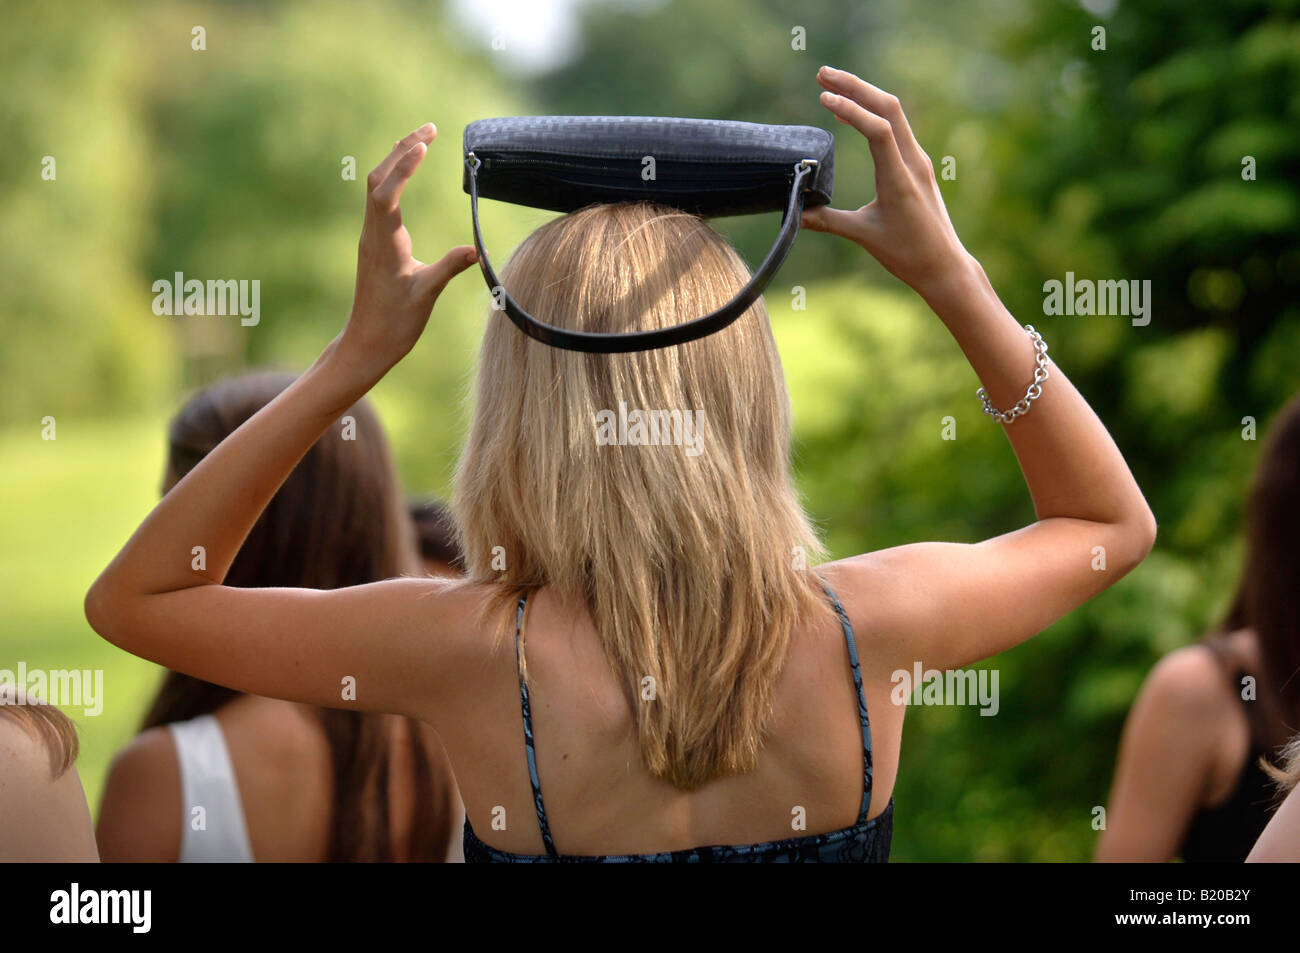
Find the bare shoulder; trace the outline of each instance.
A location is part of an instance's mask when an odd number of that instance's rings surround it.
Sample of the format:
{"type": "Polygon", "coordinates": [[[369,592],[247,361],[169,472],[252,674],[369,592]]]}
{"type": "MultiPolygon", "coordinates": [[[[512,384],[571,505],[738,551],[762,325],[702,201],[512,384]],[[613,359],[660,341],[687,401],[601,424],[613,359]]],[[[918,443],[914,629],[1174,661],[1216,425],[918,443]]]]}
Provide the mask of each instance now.
{"type": "Polygon", "coordinates": [[[839,598],[860,642],[869,642],[879,649],[895,648],[905,651],[910,632],[926,624],[929,610],[925,579],[937,570],[945,549],[958,544],[916,543],[871,552],[825,564],[817,568],[839,598]]]}
{"type": "MultiPolygon", "coordinates": [[[[447,709],[446,700],[455,709],[461,696],[478,694],[479,682],[490,670],[489,661],[508,641],[498,638],[496,628],[509,614],[492,610],[503,607],[497,587],[442,577],[404,577],[389,583],[396,626],[409,641],[408,657],[421,660],[412,667],[412,673],[419,671],[426,690],[415,692],[412,697],[421,697],[434,707],[447,709]]],[[[403,713],[437,725],[439,712],[414,711],[403,713]]]]}
{"type": "Polygon", "coordinates": [[[115,758],[110,769],[110,777],[116,776],[121,779],[132,779],[163,780],[170,776],[179,780],[179,772],[176,751],[169,727],[164,726],[147,729],[138,735],[122,749],[115,758]]]}
{"type": "Polygon", "coordinates": [[[173,862],[179,859],[182,821],[181,786],[178,760],[169,728],[159,727],[144,731],[129,743],[114,759],[105,783],[97,832],[102,857],[106,861],[156,861],[173,862]]]}
{"type": "Polygon", "coordinates": [[[1174,706],[1200,706],[1231,701],[1229,681],[1223,672],[1223,666],[1210,650],[1198,644],[1175,649],[1155,664],[1147,677],[1147,688],[1153,696],[1174,706]]]}
{"type": "Polygon", "coordinates": [[[822,565],[817,569],[836,591],[852,621],[857,622],[857,616],[884,622],[897,616],[899,608],[913,589],[916,575],[927,568],[926,544],[912,544],[862,554],[822,565]]]}
{"type": "Polygon", "coordinates": [[[1230,707],[1233,701],[1230,684],[1220,663],[1211,650],[1199,643],[1177,649],[1162,657],[1152,669],[1143,685],[1142,700],[1146,707],[1177,717],[1200,723],[1217,721],[1222,718],[1224,709],[1230,707]]]}
{"type": "Polygon", "coordinates": [[[4,808],[0,813],[0,861],[94,861],[98,858],[83,788],[75,765],[61,771],[48,743],[13,718],[0,718],[0,801],[4,808]]]}
{"type": "Polygon", "coordinates": [[[446,577],[406,576],[384,582],[394,619],[406,633],[418,640],[427,640],[437,635],[440,652],[455,658],[464,652],[471,655],[481,650],[485,640],[479,637],[484,633],[495,587],[446,577]]]}

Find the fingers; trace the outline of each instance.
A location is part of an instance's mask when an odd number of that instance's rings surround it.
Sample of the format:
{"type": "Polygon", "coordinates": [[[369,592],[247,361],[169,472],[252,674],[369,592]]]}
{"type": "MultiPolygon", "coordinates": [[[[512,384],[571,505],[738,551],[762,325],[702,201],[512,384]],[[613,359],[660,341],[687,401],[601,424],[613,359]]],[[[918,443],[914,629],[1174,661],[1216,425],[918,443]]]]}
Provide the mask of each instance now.
{"type": "Polygon", "coordinates": [[[427,152],[427,147],[424,141],[418,141],[404,155],[400,156],[383,182],[370,192],[371,203],[377,211],[387,214],[397,212],[401,195],[407,183],[427,152]]]}
{"type": "Polygon", "coordinates": [[[900,153],[908,166],[917,172],[932,170],[932,164],[928,156],[924,153],[915,137],[898,98],[849,72],[823,66],[817,74],[818,81],[826,90],[849,98],[872,113],[887,120],[899,145],[900,153]]]}
{"type": "Polygon", "coordinates": [[[417,142],[430,143],[436,136],[436,128],[433,123],[426,123],[396,143],[390,153],[367,177],[367,190],[370,194],[379,188],[403,156],[409,153],[417,142]]]}
{"type": "Polygon", "coordinates": [[[823,206],[804,209],[800,226],[815,231],[825,232],[856,241],[861,241],[862,221],[859,213],[823,206]]]}
{"type": "Polygon", "coordinates": [[[892,124],[887,120],[864,107],[852,99],[826,90],[821,95],[821,101],[837,118],[855,128],[867,138],[876,171],[877,194],[901,194],[909,189],[912,179],[911,172],[905,163],[899,149],[892,124]]]}
{"type": "Polygon", "coordinates": [[[434,300],[439,296],[451,279],[477,262],[478,256],[474,246],[456,246],[436,262],[421,266],[415,274],[415,294],[422,299],[434,300]]]}

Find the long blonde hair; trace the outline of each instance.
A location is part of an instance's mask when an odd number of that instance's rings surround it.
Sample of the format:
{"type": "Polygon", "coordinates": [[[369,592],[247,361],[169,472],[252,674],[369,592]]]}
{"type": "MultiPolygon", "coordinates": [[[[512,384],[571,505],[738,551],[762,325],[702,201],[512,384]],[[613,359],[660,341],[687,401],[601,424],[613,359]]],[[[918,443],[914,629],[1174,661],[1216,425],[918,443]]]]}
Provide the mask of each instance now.
{"type": "MultiPolygon", "coordinates": [[[[828,601],[810,567],[825,554],[789,478],[790,406],[780,361],[761,299],[725,330],[690,343],[641,353],[601,355],[559,350],[525,337],[500,310],[491,312],[481,349],[472,426],[457,470],[453,509],[471,583],[494,583],[490,609],[512,608],[519,594],[548,586],[584,598],[612,670],[625,688],[645,765],[651,773],[685,790],[755,766],[792,633],[802,619],[830,617],[828,601]],[[694,456],[683,446],[598,443],[598,415],[622,417],[625,410],[693,413],[699,442],[694,456]]],[[[697,216],[644,202],[592,206],[552,221],[529,236],[501,272],[501,281],[520,305],[542,321],[571,330],[622,332],[670,326],[723,306],[750,277],[747,268],[728,243],[697,216]]],[[[509,631],[515,615],[502,612],[498,632],[509,631]]]]}

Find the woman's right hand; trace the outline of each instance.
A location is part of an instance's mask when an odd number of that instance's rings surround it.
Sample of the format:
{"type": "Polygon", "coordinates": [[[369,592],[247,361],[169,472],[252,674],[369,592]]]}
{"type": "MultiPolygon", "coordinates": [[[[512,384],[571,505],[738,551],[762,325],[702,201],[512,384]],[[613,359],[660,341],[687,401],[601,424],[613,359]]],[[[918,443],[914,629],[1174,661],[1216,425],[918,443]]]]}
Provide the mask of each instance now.
{"type": "Polygon", "coordinates": [[[427,325],[434,304],[451,279],[478,261],[474,246],[456,246],[430,265],[412,257],[413,241],[401,218],[400,197],[437,134],[433,123],[426,123],[395,144],[391,153],[368,175],[365,219],[359,246],[354,302],[346,327],[335,344],[358,366],[366,368],[367,384],[373,383],[411,350],[427,325]]]}
{"type": "Polygon", "coordinates": [[[853,127],[866,136],[875,167],[876,199],[854,211],[821,206],[803,211],[802,226],[844,237],[862,246],[890,272],[929,299],[949,278],[960,273],[971,260],[956,234],[940,194],[932,162],[916,140],[897,98],[849,73],[823,65],[816,77],[824,89],[820,100],[839,121],[853,127]]]}

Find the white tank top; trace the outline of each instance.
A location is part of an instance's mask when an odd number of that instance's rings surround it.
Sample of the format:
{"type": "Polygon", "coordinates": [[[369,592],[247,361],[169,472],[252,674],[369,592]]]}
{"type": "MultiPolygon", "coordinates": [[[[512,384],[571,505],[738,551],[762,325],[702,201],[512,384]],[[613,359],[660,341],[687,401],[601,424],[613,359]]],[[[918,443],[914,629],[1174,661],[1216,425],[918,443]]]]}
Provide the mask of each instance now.
{"type": "Polygon", "coordinates": [[[234,771],[222,729],[214,715],[204,715],[190,720],[169,725],[177,753],[181,783],[182,805],[182,834],[179,861],[184,863],[205,862],[250,862],[254,860],[234,771]]]}

